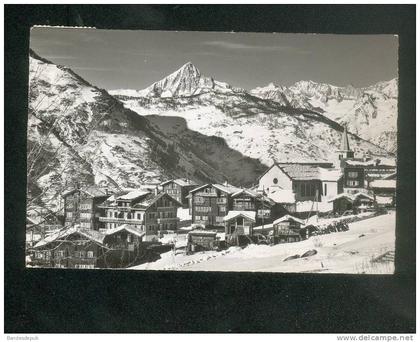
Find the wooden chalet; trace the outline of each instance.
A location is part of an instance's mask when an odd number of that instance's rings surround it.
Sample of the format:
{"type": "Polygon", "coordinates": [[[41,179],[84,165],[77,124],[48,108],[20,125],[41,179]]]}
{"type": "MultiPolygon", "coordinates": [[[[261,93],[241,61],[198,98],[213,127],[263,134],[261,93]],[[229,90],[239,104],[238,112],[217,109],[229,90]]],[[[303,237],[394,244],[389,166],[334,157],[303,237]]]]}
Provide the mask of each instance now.
{"type": "Polygon", "coordinates": [[[294,217],[290,215],[286,215],[278,219],[273,222],[273,237],[274,243],[281,243],[296,242],[301,240],[301,236],[300,232],[301,228],[304,224],[304,221],[298,218],[294,217]]]}
{"type": "Polygon", "coordinates": [[[191,190],[189,196],[192,220],[192,223],[201,224],[207,227],[224,227],[224,217],[226,216],[233,204],[232,195],[241,190],[239,188],[226,184],[206,184],[191,190]]]}
{"type": "Polygon", "coordinates": [[[226,215],[224,219],[225,223],[225,230],[226,236],[248,235],[252,235],[252,229],[255,225],[256,221],[256,211],[240,211],[232,210],[226,215]]]}
{"type": "Polygon", "coordinates": [[[111,196],[111,193],[106,189],[95,186],[89,186],[91,187],[75,188],[70,190],[62,194],[64,201],[64,226],[72,226],[76,224],[80,225],[80,227],[86,229],[99,230],[100,228],[104,228],[99,221],[99,217],[104,215],[104,210],[100,206],[107,198],[111,196]]]}
{"type": "Polygon", "coordinates": [[[103,256],[107,249],[103,242],[105,236],[101,233],[91,229],[81,228],[78,224],[77,226],[63,229],[53,234],[46,237],[37,243],[34,247],[32,262],[33,265],[38,266],[61,268],[79,268],[83,269],[90,268],[103,267],[103,256]]]}
{"type": "Polygon", "coordinates": [[[165,182],[161,183],[162,190],[175,199],[179,202],[182,203],[183,207],[188,207],[189,202],[187,197],[190,191],[199,186],[197,183],[189,179],[181,178],[183,179],[177,179],[169,180],[165,182]]]}
{"type": "Polygon", "coordinates": [[[255,224],[269,223],[273,222],[273,220],[289,213],[284,204],[277,203],[264,193],[248,189],[242,189],[237,192],[232,194],[231,198],[232,198],[231,206],[229,208],[229,214],[230,210],[235,211],[249,211],[256,212],[256,220],[255,224]]]}
{"type": "Polygon", "coordinates": [[[107,230],[104,234],[105,236],[103,242],[109,249],[108,252],[104,255],[103,262],[106,268],[124,268],[134,263],[142,258],[145,254],[145,250],[142,246],[142,242],[145,235],[144,231],[130,224],[124,224],[119,227],[107,230]]]}
{"type": "Polygon", "coordinates": [[[342,193],[329,200],[333,203],[333,212],[340,214],[347,212],[351,212],[355,214],[359,212],[367,210],[372,209],[375,203],[374,198],[366,193],[358,192],[354,194],[346,193],[342,193]]]}
{"type": "Polygon", "coordinates": [[[157,240],[159,234],[168,230],[176,230],[178,221],[177,210],[182,204],[166,193],[162,192],[158,194],[140,190],[132,192],[116,198],[111,203],[107,203],[104,207],[105,215],[99,219],[102,221],[109,224],[109,229],[115,229],[123,224],[131,225],[145,233],[145,241],[157,240]]]}

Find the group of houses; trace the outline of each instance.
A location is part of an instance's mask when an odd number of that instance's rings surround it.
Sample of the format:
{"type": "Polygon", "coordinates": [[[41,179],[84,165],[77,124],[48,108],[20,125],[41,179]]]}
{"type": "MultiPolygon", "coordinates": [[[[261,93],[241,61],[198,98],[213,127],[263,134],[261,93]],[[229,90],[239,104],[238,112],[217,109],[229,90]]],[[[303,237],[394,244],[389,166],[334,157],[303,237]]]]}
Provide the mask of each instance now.
{"type": "Polygon", "coordinates": [[[188,179],[175,179],[166,181],[157,186],[126,191],[112,192],[98,186],[76,187],[62,194],[64,201],[64,227],[33,244],[34,258],[37,264],[59,267],[89,268],[126,266],[148,257],[163,233],[170,231],[176,232],[179,227],[179,209],[188,210],[191,219],[190,226],[197,229],[191,230],[188,236],[187,251],[192,252],[200,248],[213,248],[217,231],[225,233],[226,242],[239,243],[239,239],[255,240],[259,236],[270,234],[280,242],[293,242],[305,238],[304,221],[312,213],[332,213],[339,215],[344,213],[370,210],[378,206],[393,206],[395,202],[396,168],[368,158],[355,158],[354,153],[350,148],[346,129],[344,129],[336,163],[320,162],[295,162],[275,163],[259,177],[256,184],[249,188],[241,188],[225,183],[200,184],[188,179]]]}

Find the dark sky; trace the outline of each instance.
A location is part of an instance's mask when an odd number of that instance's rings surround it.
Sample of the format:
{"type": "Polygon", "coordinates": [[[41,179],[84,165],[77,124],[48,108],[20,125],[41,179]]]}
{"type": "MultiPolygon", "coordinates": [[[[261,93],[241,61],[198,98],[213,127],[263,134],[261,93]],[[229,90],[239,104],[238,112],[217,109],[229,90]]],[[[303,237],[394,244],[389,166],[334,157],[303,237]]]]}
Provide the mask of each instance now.
{"type": "Polygon", "coordinates": [[[40,55],[55,63],[68,66],[91,83],[105,89],[129,88],[134,89],[142,89],[159,80],[190,61],[206,76],[211,76],[218,80],[227,82],[234,86],[250,89],[273,82],[280,85],[288,86],[300,80],[310,80],[343,86],[351,84],[357,87],[365,86],[397,77],[397,63],[398,37],[390,35],[328,35],[314,34],[187,32],[108,30],[41,28],[33,28],[31,32],[31,47],[40,55]]]}

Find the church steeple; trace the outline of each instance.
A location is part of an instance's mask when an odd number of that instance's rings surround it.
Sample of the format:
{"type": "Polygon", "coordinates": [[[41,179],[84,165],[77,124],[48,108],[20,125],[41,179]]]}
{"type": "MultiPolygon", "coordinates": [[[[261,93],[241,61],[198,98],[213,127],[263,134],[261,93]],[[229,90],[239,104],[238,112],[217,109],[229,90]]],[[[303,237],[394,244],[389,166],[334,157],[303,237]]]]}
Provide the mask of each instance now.
{"type": "Polygon", "coordinates": [[[344,128],[341,141],[340,150],[341,151],[351,151],[350,148],[347,132],[347,128],[345,125],[344,128]]]}
{"type": "Polygon", "coordinates": [[[350,149],[349,138],[348,140],[347,128],[345,124],[344,129],[342,135],[341,141],[340,148],[337,152],[338,152],[338,160],[352,158],[354,157],[354,152],[350,149]]]}

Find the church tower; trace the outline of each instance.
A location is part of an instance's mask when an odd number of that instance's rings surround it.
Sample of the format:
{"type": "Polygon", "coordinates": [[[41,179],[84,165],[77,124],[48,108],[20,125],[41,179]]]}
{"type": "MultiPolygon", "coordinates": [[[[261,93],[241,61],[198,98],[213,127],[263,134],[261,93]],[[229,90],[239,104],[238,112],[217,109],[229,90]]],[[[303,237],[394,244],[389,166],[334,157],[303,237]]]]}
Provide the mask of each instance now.
{"type": "Polygon", "coordinates": [[[350,148],[348,136],[347,132],[347,128],[345,125],[344,128],[342,135],[341,141],[340,148],[337,152],[338,156],[338,161],[340,161],[344,159],[347,159],[354,158],[354,153],[350,148]]]}

